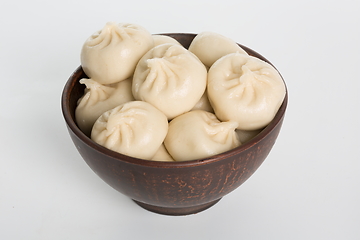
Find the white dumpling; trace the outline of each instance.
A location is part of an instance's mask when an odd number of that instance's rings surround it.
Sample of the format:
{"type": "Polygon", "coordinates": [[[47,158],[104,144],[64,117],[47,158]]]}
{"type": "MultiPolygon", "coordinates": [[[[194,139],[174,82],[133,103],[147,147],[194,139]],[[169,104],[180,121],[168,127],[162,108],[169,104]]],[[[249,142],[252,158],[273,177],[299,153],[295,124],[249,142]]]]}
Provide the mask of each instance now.
{"type": "Polygon", "coordinates": [[[147,30],[140,26],[135,24],[108,22],[102,30],[96,32],[84,42],[81,52],[81,64],[86,75],[102,84],[110,84],[124,80],[132,76],[138,61],[147,51],[153,47],[153,40],[151,35],[147,30]]]}
{"type": "Polygon", "coordinates": [[[168,127],[168,122],[166,116],[160,111],[148,103],[141,101],[132,101],[114,108],[104,113],[98,118],[93,127],[91,134],[91,138],[97,143],[111,150],[130,156],[149,160],[153,158],[161,145],[167,133],[168,127]]]}
{"type": "Polygon", "coordinates": [[[260,133],[263,129],[259,129],[250,131],[242,130],[237,129],[236,132],[238,136],[238,138],[242,144],[246,143],[252,139],[260,133]]]}
{"type": "Polygon", "coordinates": [[[173,162],[174,160],[170,154],[168,152],[163,143],[160,147],[154,156],[151,160],[156,161],[173,162]]]}
{"type": "Polygon", "coordinates": [[[183,161],[203,158],[215,155],[229,150],[241,145],[241,144],[237,137],[235,130],[238,124],[232,121],[224,122],[219,121],[214,114],[200,110],[195,110],[183,114],[173,119],[169,124],[168,133],[164,141],[164,144],[166,148],[175,161],[183,161]]]}
{"type": "Polygon", "coordinates": [[[141,58],[136,68],[133,78],[133,83],[132,88],[135,99],[149,102],[160,110],[167,116],[169,120],[192,109],[202,96],[206,89],[207,77],[207,71],[205,67],[196,56],[183,47],[175,44],[163,44],[153,48],[141,58]]]}
{"type": "Polygon", "coordinates": [[[201,32],[194,38],[189,47],[189,51],[193,52],[207,67],[211,67],[214,62],[220,58],[228,54],[237,52],[242,53],[247,55],[246,51],[241,48],[235,41],[218,33],[210,32],[201,32]]]}
{"type": "Polygon", "coordinates": [[[180,45],[182,46],[177,40],[169,36],[165,35],[152,35],[154,42],[154,47],[162,44],[169,43],[180,45]]]}
{"type": "Polygon", "coordinates": [[[203,110],[209,112],[214,113],[214,111],[212,107],[208,98],[207,92],[206,90],[201,98],[195,105],[191,110],[203,110]]]}
{"type": "Polygon", "coordinates": [[[236,121],[238,124],[238,129],[245,130],[254,130],[262,128],[269,124],[274,117],[281,105],[285,96],[285,85],[278,71],[271,65],[255,57],[237,53],[233,53],[225,56],[216,61],[209,70],[208,75],[208,86],[207,90],[209,99],[216,115],[222,121],[236,121]]]}
{"type": "Polygon", "coordinates": [[[90,136],[91,130],[94,123],[101,114],[117,106],[126,102],[134,100],[132,93],[131,86],[132,88],[132,82],[131,78],[125,80],[118,83],[107,85],[103,85],[91,79],[82,78],[79,82],[86,85],[85,91],[83,96],[78,100],[78,104],[75,111],[75,115],[76,121],[79,127],[86,135],[90,136]]]}

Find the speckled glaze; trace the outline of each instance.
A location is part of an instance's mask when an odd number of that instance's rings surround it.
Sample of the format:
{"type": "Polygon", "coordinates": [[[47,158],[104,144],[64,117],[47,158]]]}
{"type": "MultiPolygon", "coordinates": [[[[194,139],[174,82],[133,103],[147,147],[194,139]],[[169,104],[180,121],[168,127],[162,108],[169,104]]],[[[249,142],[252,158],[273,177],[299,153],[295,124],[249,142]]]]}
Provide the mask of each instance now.
{"type": "MultiPolygon", "coordinates": [[[[256,137],[241,146],[221,154],[207,158],[183,162],[163,162],[143,160],[123,155],[107,149],[95,143],[77,127],[74,115],[77,101],[83,94],[84,86],[79,83],[80,78],[86,77],[80,65],[71,76],[65,85],[62,96],[62,111],[72,140],[82,157],[94,172],[108,184],[118,191],[132,199],[140,206],[152,212],[169,215],[187,215],[202,211],[214,205],[224,196],[236,189],[248,179],[258,168],[269,154],[278,136],[284,117],[287,105],[288,95],[286,94],[284,101],[273,121],[256,137]]],[[[175,33],[173,34],[164,34],[176,39],[187,48],[196,34],[175,33]]],[[[247,47],[239,45],[251,55],[268,62],[264,57],[247,47]]]]}

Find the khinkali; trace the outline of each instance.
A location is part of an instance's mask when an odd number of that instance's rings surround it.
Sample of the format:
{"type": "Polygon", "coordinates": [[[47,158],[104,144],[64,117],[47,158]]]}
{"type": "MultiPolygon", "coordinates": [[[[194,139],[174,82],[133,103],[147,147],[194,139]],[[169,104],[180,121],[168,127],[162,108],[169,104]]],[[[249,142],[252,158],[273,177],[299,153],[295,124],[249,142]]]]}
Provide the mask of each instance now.
{"type": "Polygon", "coordinates": [[[159,35],[155,34],[153,35],[152,35],[154,43],[154,47],[162,44],[169,43],[176,44],[181,46],[181,44],[175,39],[169,36],[165,35],[159,35]]]}
{"type": "Polygon", "coordinates": [[[135,70],[132,88],[135,99],[149,102],[160,110],[167,116],[169,120],[192,109],[205,92],[207,79],[207,71],[205,67],[196,56],[183,47],[175,44],[168,44],[155,46],[141,58],[135,70]]]}
{"type": "Polygon", "coordinates": [[[144,28],[135,24],[108,22],[102,30],[96,32],[84,42],[81,52],[81,64],[86,75],[102,84],[109,84],[121,81],[127,79],[132,75],[139,60],[145,53],[153,47],[153,40],[151,34],[144,28]]]}
{"type": "Polygon", "coordinates": [[[203,110],[209,112],[214,113],[214,111],[212,107],[208,98],[207,92],[206,90],[201,98],[195,105],[191,110],[203,110]]]}
{"type": "Polygon", "coordinates": [[[238,138],[242,144],[246,143],[252,139],[260,133],[263,129],[259,129],[250,131],[242,130],[237,129],[236,132],[238,136],[238,138]]]}
{"type": "Polygon", "coordinates": [[[207,67],[211,67],[214,62],[220,58],[228,54],[237,52],[242,53],[247,55],[246,51],[241,48],[236,42],[231,39],[224,36],[218,33],[210,32],[201,32],[193,39],[189,47],[189,51],[193,52],[207,67]]]}
{"type": "Polygon", "coordinates": [[[216,61],[209,70],[208,75],[208,97],[216,115],[221,121],[236,121],[238,124],[238,129],[245,130],[254,130],[262,128],[269,124],[274,117],[282,103],[285,96],[285,85],[278,71],[271,65],[257,58],[243,54],[237,53],[233,53],[225,56],[216,61]]]}
{"type": "Polygon", "coordinates": [[[234,121],[222,122],[219,121],[214,114],[200,110],[195,110],[183,114],[173,119],[169,124],[168,133],[164,141],[164,144],[166,148],[175,161],[183,161],[203,158],[218,154],[229,150],[241,145],[241,144],[237,137],[235,130],[238,124],[234,121]]]}
{"type": "Polygon", "coordinates": [[[86,85],[85,91],[83,96],[78,100],[78,104],[75,111],[75,115],[76,121],[79,127],[86,135],[90,136],[91,130],[94,123],[99,116],[106,111],[126,102],[134,100],[131,89],[132,85],[131,78],[120,82],[108,85],[103,85],[91,79],[82,78],[79,82],[86,85]]]}
{"type": "Polygon", "coordinates": [[[174,160],[170,154],[168,152],[163,143],[160,147],[154,156],[151,160],[156,161],[173,162],[174,160]]]}
{"type": "Polygon", "coordinates": [[[168,122],[166,116],[160,111],[148,103],[141,101],[131,101],[116,107],[104,113],[98,118],[93,127],[91,134],[91,138],[97,143],[111,150],[130,156],[149,160],[153,158],[161,145],[167,133],[168,127],[168,122]]]}

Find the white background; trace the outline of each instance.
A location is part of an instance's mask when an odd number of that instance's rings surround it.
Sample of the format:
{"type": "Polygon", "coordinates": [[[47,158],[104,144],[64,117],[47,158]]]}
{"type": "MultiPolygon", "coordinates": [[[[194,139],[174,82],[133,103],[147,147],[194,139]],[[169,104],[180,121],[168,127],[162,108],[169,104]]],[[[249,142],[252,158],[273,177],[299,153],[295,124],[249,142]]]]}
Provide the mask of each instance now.
{"type": "Polygon", "coordinates": [[[359,4],[353,0],[332,1],[318,0],[287,1],[283,0],[222,1],[202,0],[103,1],[29,1],[2,1],[0,8],[0,87],[0,239],[173,239],[277,239],[327,239],[351,240],[360,239],[360,147],[359,135],[360,29],[359,4]],[[80,64],[79,55],[82,44],[92,33],[102,28],[107,21],[136,23],[148,29],[151,33],[212,31],[220,33],[264,55],[279,69],[286,81],[289,92],[289,105],[281,133],[269,157],[250,179],[207,211],[190,216],[174,217],[159,215],[143,210],[126,197],[112,189],[93,173],[81,158],[70,139],[61,113],[60,100],[63,87],[69,76],[80,64]]]}

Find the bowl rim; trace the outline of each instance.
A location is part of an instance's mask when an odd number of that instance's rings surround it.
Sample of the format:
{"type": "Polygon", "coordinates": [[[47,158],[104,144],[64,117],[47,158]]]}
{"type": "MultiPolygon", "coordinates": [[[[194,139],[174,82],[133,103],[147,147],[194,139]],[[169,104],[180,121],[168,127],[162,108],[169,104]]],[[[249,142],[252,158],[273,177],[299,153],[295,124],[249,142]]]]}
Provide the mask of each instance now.
{"type": "MultiPolygon", "coordinates": [[[[255,51],[243,45],[238,43],[238,45],[251,55],[254,55],[272,65],[279,73],[285,85],[285,97],[278,111],[273,119],[262,131],[249,141],[237,147],[222,153],[204,158],[185,161],[159,161],[142,159],[129,156],[111,150],[95,142],[80,130],[70,113],[69,105],[70,101],[70,94],[73,89],[76,82],[74,78],[77,72],[82,71],[81,64],[71,75],[64,86],[61,98],[61,107],[63,116],[69,130],[79,139],[85,144],[92,148],[92,149],[117,161],[125,162],[132,164],[160,168],[177,168],[192,167],[217,162],[247,150],[253,146],[261,142],[265,137],[271,133],[282,120],[284,118],[288,102],[288,90],[284,79],[281,74],[271,62],[255,51]]],[[[178,36],[183,35],[189,35],[194,37],[198,34],[190,33],[161,33],[156,35],[178,36]]]]}

